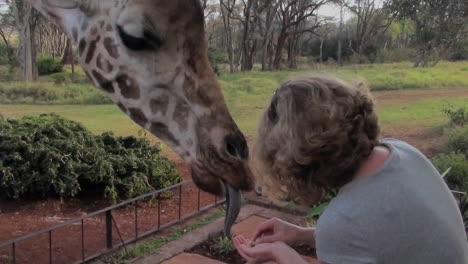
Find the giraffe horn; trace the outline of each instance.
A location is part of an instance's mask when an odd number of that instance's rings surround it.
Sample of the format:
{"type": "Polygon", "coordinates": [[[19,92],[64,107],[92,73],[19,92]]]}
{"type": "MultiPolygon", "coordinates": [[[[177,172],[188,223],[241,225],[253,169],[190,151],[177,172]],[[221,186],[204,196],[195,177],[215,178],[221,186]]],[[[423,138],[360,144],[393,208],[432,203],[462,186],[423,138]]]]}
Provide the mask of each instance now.
{"type": "Polygon", "coordinates": [[[65,9],[74,9],[80,7],[81,3],[81,1],[79,0],[42,0],[48,5],[54,7],[65,9]]]}

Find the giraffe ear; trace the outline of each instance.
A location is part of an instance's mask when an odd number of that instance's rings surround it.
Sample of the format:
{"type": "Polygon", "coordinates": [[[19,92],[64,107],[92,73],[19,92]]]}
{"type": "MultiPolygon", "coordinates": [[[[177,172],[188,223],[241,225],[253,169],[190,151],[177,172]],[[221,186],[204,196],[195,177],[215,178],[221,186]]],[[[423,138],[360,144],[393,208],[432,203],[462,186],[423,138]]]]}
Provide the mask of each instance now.
{"type": "Polygon", "coordinates": [[[81,3],[81,1],[79,0],[43,0],[46,4],[54,7],[66,9],[74,9],[80,7],[81,3]]]}

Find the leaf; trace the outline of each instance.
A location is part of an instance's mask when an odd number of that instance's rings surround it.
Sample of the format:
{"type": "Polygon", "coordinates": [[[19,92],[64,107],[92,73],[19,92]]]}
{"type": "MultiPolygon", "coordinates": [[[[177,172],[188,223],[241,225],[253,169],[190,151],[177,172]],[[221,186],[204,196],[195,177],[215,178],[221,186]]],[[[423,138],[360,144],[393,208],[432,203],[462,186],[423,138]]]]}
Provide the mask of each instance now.
{"type": "Polygon", "coordinates": [[[316,217],[322,214],[323,212],[328,206],[330,202],[325,202],[317,205],[308,213],[307,217],[311,218],[316,217]]]}

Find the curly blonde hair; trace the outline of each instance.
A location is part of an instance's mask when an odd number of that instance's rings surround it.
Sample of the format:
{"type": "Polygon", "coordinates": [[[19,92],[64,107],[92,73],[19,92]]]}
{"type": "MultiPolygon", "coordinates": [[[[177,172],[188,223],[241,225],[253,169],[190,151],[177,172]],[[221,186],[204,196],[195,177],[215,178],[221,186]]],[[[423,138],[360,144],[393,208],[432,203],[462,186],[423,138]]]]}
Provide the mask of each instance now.
{"type": "Polygon", "coordinates": [[[379,129],[377,116],[374,110],[374,102],[366,85],[362,83],[355,85],[348,84],[333,78],[316,76],[287,81],[276,91],[269,107],[264,114],[260,126],[254,154],[254,166],[256,170],[256,185],[262,188],[262,192],[271,198],[278,200],[292,200],[298,203],[311,205],[320,200],[325,190],[340,187],[351,181],[356,171],[378,143],[379,129]]]}

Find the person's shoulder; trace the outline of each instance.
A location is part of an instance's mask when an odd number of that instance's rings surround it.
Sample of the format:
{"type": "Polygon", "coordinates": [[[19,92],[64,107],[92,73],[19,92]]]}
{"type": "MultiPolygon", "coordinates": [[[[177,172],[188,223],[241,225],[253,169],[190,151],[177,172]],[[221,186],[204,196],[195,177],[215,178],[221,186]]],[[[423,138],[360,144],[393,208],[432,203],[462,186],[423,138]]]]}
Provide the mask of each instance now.
{"type": "Polygon", "coordinates": [[[425,157],[425,156],[420,150],[408,143],[404,141],[399,139],[390,138],[386,138],[382,140],[381,139],[381,143],[389,147],[390,147],[390,149],[395,151],[396,150],[401,153],[410,154],[412,154],[421,157],[425,157]]]}
{"type": "Polygon", "coordinates": [[[333,199],[329,204],[322,214],[321,214],[317,223],[317,229],[331,231],[333,230],[339,232],[339,229],[343,228],[347,229],[347,226],[355,222],[355,217],[352,210],[350,210],[350,207],[353,207],[353,201],[348,200],[348,201],[339,195],[333,199]]]}
{"type": "Polygon", "coordinates": [[[401,140],[402,139],[390,138],[385,138],[381,140],[381,144],[382,143],[386,145],[389,145],[398,147],[407,148],[414,148],[414,147],[405,141],[401,140]]]}

